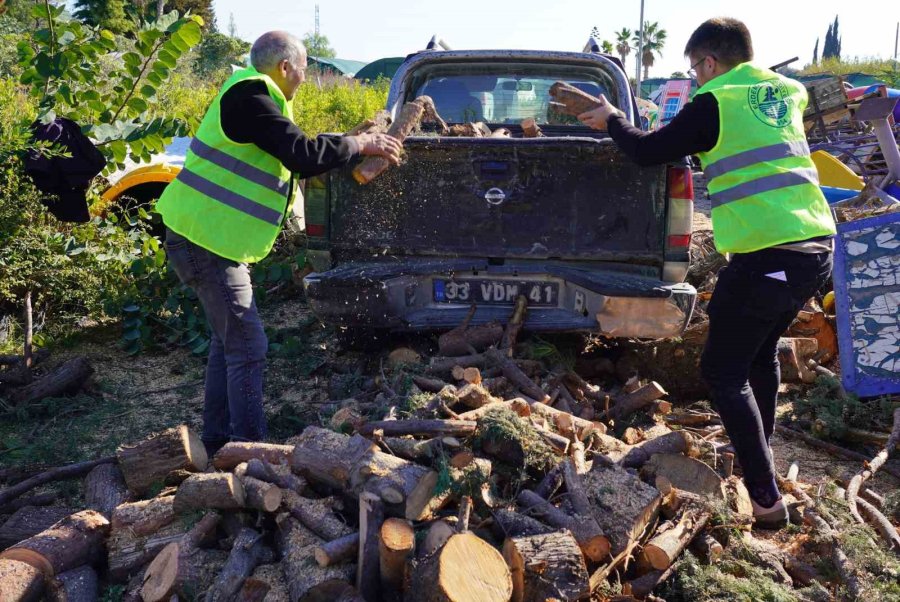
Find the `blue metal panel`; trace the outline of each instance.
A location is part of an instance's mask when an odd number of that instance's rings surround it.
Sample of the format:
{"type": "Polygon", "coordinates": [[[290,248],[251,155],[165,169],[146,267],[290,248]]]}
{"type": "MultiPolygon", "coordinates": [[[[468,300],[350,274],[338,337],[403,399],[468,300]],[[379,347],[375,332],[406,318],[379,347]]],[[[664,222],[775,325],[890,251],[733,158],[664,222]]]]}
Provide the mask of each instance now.
{"type": "Polygon", "coordinates": [[[838,235],[836,240],[834,281],[837,310],[838,337],[843,385],[847,390],[864,397],[896,393],[900,392],[900,214],[894,213],[838,225],[838,235]]]}

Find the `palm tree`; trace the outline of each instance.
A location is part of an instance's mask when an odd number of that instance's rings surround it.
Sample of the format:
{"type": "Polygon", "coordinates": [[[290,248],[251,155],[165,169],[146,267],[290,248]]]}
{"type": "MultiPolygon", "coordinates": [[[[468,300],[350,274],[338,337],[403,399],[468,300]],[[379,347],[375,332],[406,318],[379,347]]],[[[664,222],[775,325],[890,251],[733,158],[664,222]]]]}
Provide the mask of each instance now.
{"type": "Polygon", "coordinates": [[[614,49],[613,45],[610,41],[606,40],[604,40],[601,44],[601,48],[603,53],[608,54],[612,54],[612,53],[614,49]]]}
{"type": "Polygon", "coordinates": [[[632,48],[630,44],[632,34],[631,30],[627,28],[623,28],[622,30],[616,33],[616,39],[617,43],[616,48],[624,67],[627,55],[630,54],[632,48]]]}
{"type": "MultiPolygon", "coordinates": [[[[658,22],[648,22],[644,22],[644,42],[641,57],[644,70],[644,79],[649,79],[649,68],[653,66],[655,56],[661,57],[667,34],[666,30],[660,28],[658,22]]],[[[640,46],[640,31],[634,33],[633,39],[636,47],[640,46]]]]}

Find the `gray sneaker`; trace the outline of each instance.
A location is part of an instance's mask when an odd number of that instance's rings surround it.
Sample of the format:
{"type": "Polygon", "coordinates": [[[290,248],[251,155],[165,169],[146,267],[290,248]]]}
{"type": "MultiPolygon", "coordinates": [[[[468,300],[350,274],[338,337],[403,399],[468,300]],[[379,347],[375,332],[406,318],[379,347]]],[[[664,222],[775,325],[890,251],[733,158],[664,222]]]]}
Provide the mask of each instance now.
{"type": "Polygon", "coordinates": [[[752,505],[754,518],[754,526],[764,529],[778,530],[787,525],[789,517],[788,508],[783,498],[781,498],[770,507],[761,506],[753,500],[751,495],[750,500],[752,505]]]}

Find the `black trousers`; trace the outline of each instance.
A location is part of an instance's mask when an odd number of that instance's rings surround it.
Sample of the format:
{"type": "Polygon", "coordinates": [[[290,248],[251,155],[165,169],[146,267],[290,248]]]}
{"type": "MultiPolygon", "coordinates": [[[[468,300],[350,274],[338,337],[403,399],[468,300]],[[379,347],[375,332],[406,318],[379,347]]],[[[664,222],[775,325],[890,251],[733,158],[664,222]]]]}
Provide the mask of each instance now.
{"type": "Polygon", "coordinates": [[[780,368],[777,356],[777,342],[807,301],[831,278],[832,253],[809,254],[779,249],[765,249],[757,252],[734,255],[728,266],[721,271],[709,305],[709,335],[701,360],[701,372],[711,391],[711,400],[720,416],[734,447],[748,485],[772,483],[775,471],[768,443],[774,429],[777,393],[780,382],[780,368]]]}

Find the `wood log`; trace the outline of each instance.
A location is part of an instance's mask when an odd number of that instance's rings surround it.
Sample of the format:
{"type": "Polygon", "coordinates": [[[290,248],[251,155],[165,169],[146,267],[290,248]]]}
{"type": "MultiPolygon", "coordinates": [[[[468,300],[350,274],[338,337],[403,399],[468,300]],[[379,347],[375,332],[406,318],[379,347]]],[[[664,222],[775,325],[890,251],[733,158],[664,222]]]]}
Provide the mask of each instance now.
{"type": "Polygon", "coordinates": [[[612,555],[615,556],[631,548],[636,544],[649,523],[655,520],[659,512],[660,500],[659,491],[643,482],[622,468],[605,466],[595,463],[591,470],[582,476],[583,485],[592,509],[592,514],[610,544],[612,555]]]}
{"type": "Polygon", "coordinates": [[[49,528],[59,521],[75,512],[75,509],[60,507],[36,507],[26,506],[13,513],[0,527],[0,550],[7,548],[39,533],[49,528]]]}
{"type": "Polygon", "coordinates": [[[488,480],[492,471],[492,461],[482,458],[476,458],[469,452],[460,452],[451,459],[449,468],[450,484],[446,489],[436,494],[434,486],[430,489],[423,492],[426,496],[431,496],[416,518],[407,516],[407,520],[426,520],[432,517],[435,513],[458,497],[459,493],[464,490],[473,493],[479,493],[476,491],[472,491],[477,483],[481,483],[482,490],[489,488],[488,480]],[[469,458],[464,464],[457,461],[465,454],[469,454],[469,458]]]}
{"type": "Polygon", "coordinates": [[[134,445],[122,446],[116,451],[119,467],[130,490],[138,495],[144,495],[153,487],[159,485],[170,472],[181,469],[196,472],[204,471],[207,466],[207,455],[201,439],[184,424],[156,434],[134,445]]]}
{"type": "Polygon", "coordinates": [[[255,458],[276,465],[290,463],[294,447],[290,445],[281,445],[253,442],[228,442],[216,453],[212,460],[213,465],[217,470],[229,471],[240,464],[255,458]]]}
{"type": "Polygon", "coordinates": [[[480,602],[508,602],[512,594],[512,582],[509,569],[499,552],[472,532],[454,533],[439,550],[417,562],[412,570],[411,583],[406,596],[411,602],[470,602],[476,600],[480,602]]]}
{"type": "Polygon", "coordinates": [[[139,536],[151,534],[156,532],[163,527],[169,524],[175,519],[174,504],[174,496],[163,496],[141,501],[121,504],[113,512],[110,520],[113,533],[127,528],[133,534],[139,536]]]}
{"type": "Polygon", "coordinates": [[[520,398],[516,398],[509,400],[497,400],[489,403],[476,409],[465,412],[459,414],[459,419],[465,421],[476,421],[495,409],[509,409],[521,417],[526,417],[530,416],[532,412],[531,407],[526,401],[520,398]]]}
{"type": "Polygon", "coordinates": [[[93,369],[86,357],[79,356],[67,361],[40,379],[12,392],[9,396],[10,401],[15,405],[27,405],[41,400],[48,397],[60,397],[76,393],[93,373],[93,369]]]}
{"type": "Polygon", "coordinates": [[[534,492],[540,497],[544,499],[550,499],[563,484],[562,462],[547,471],[542,479],[534,489],[534,492]]]}
{"type": "Polygon", "coordinates": [[[348,436],[315,426],[308,426],[296,440],[291,461],[292,469],[310,479],[343,490],[348,489],[351,472],[359,460],[375,448],[373,443],[360,435],[348,436]]]}
{"type": "Polygon", "coordinates": [[[96,510],[109,518],[115,508],[129,500],[130,495],[122,474],[117,465],[111,464],[98,465],[86,477],[84,483],[84,492],[85,504],[87,508],[96,510]]]}
{"type": "Polygon", "coordinates": [[[284,490],[289,490],[301,495],[307,492],[308,486],[306,482],[303,478],[293,474],[287,464],[273,464],[257,458],[252,458],[247,461],[247,465],[245,471],[245,475],[263,481],[273,484],[284,490]]]}
{"type": "Polygon", "coordinates": [[[517,502],[531,515],[554,527],[571,531],[574,536],[586,559],[593,561],[601,561],[609,556],[610,548],[610,543],[608,539],[597,526],[596,521],[590,522],[581,520],[571,516],[529,490],[523,488],[517,498],[517,502]]]}
{"type": "Polygon", "coordinates": [[[201,542],[213,535],[221,517],[214,513],[208,513],[195,524],[179,541],[169,544],[161,550],[147,568],[140,594],[145,602],[157,602],[168,601],[174,595],[190,599],[200,593],[207,591],[221,567],[225,554],[217,551],[200,549],[201,542]]]}
{"type": "Polygon", "coordinates": [[[226,562],[211,588],[207,592],[205,598],[206,602],[226,602],[232,600],[241,589],[245,581],[252,573],[263,558],[267,556],[271,558],[271,551],[264,544],[262,540],[262,534],[249,528],[244,528],[235,539],[230,553],[226,562]]]}
{"type": "Polygon", "coordinates": [[[432,357],[429,363],[428,372],[431,374],[449,374],[455,366],[468,367],[476,367],[483,370],[487,367],[488,361],[484,354],[472,354],[464,356],[436,357],[432,357]]]}
{"type": "Polygon", "coordinates": [[[583,556],[573,536],[567,530],[545,534],[507,538],[503,545],[503,556],[510,568],[513,586],[512,602],[544,602],[549,599],[568,600],[586,600],[590,595],[589,577],[583,556]]]}
{"type": "Polygon", "coordinates": [[[434,521],[428,529],[423,545],[418,548],[417,557],[421,559],[428,557],[434,554],[447,543],[450,537],[456,533],[456,529],[450,524],[449,520],[455,520],[455,516],[453,519],[447,518],[434,521]]]}
{"type": "Polygon", "coordinates": [[[446,135],[449,131],[448,125],[441,117],[438,113],[432,98],[426,95],[422,95],[414,99],[423,106],[423,112],[422,123],[432,123],[437,125],[438,133],[441,135],[446,135]]]}
{"type": "Polygon", "coordinates": [[[641,474],[646,482],[653,482],[657,476],[664,476],[675,488],[704,496],[709,496],[716,500],[725,501],[727,497],[724,480],[717,473],[704,462],[678,454],[655,454],[650,459],[641,469],[641,474]]]}
{"type": "Polygon", "coordinates": [[[281,489],[272,483],[260,480],[250,476],[245,475],[240,481],[245,493],[245,506],[265,512],[273,512],[277,510],[281,504],[283,493],[281,489]]]}
{"type": "Polygon", "coordinates": [[[630,446],[612,437],[604,435],[599,435],[599,439],[607,457],[623,467],[629,468],[640,467],[648,461],[653,454],[683,454],[696,457],[698,451],[692,436],[685,431],[673,431],[659,437],[644,441],[634,446],[630,446]]]}
{"type": "Polygon", "coordinates": [[[478,424],[472,421],[456,420],[391,420],[387,421],[372,421],[367,423],[360,428],[360,434],[370,438],[376,430],[380,430],[386,436],[401,436],[408,435],[431,436],[459,436],[464,437],[473,434],[478,424]]]}
{"type": "MultiPolygon", "coordinates": [[[[811,436],[794,428],[776,423],[775,430],[780,434],[804,441],[808,445],[825,451],[833,455],[853,460],[867,462],[871,459],[864,454],[843,448],[811,436]]],[[[888,474],[900,480],[900,471],[884,465],[881,469],[884,473],[888,474]]]]}
{"type": "Polygon", "coordinates": [[[96,571],[91,566],[82,566],[57,575],[49,584],[47,602],[96,602],[99,598],[99,579],[96,571]]]}
{"type": "Polygon", "coordinates": [[[492,511],[493,525],[493,531],[498,540],[504,540],[508,538],[547,534],[553,532],[553,529],[530,517],[512,510],[504,509],[496,509],[492,511]]]}
{"type": "Polygon", "coordinates": [[[101,514],[92,510],[84,510],[64,518],[49,528],[15,545],[0,553],[0,558],[25,562],[39,569],[46,578],[85,564],[93,564],[98,561],[103,552],[103,548],[109,529],[109,521],[101,514]]]}
{"type": "Polygon", "coordinates": [[[190,525],[181,520],[177,520],[153,533],[137,536],[127,527],[119,530],[113,529],[107,543],[108,577],[110,581],[117,583],[124,582],[154,559],[168,544],[179,542],[188,530],[190,525]]]}
{"type": "Polygon", "coordinates": [[[0,589],[2,589],[2,599],[6,602],[36,602],[42,599],[45,588],[45,581],[44,576],[39,569],[25,562],[0,558],[0,589]]]}
{"type": "Polygon", "coordinates": [[[79,477],[88,473],[96,466],[117,461],[115,457],[106,457],[100,459],[76,463],[64,466],[52,468],[36,474],[0,491],[0,505],[5,505],[24,493],[41,485],[57,480],[79,477]]]}
{"type": "Polygon", "coordinates": [[[257,580],[265,583],[269,587],[269,592],[264,602],[286,602],[290,599],[286,579],[282,568],[283,562],[278,563],[259,565],[254,571],[250,579],[257,580]]]}
{"type": "Polygon", "coordinates": [[[23,507],[30,506],[50,506],[57,500],[57,493],[52,491],[18,498],[0,507],[0,515],[12,514],[23,507]]]}
{"type": "Polygon", "coordinates": [[[325,542],[316,547],[314,554],[316,561],[321,567],[325,567],[343,562],[357,557],[359,544],[359,532],[355,531],[328,542],[325,542]]]}
{"type": "Polygon", "coordinates": [[[282,553],[281,565],[287,586],[290,602],[315,599],[314,597],[342,582],[346,584],[356,574],[356,563],[348,563],[321,567],[315,560],[315,549],[323,543],[321,539],[288,514],[284,512],[276,517],[279,533],[279,546],[282,553]]]}
{"type": "Polygon", "coordinates": [[[502,351],[497,349],[492,348],[487,350],[484,354],[493,365],[501,368],[503,374],[513,385],[519,389],[526,395],[542,403],[548,400],[549,396],[538,386],[502,351]]]}
{"type": "MultiPolygon", "coordinates": [[[[396,138],[402,143],[419,125],[426,109],[422,103],[414,101],[405,103],[401,109],[397,118],[391,125],[387,133],[396,138]]],[[[367,184],[390,167],[390,162],[386,158],[379,156],[370,156],[364,158],[362,162],[353,169],[352,174],[355,180],[362,185],[367,184]]]]}
{"type": "Polygon", "coordinates": [[[427,463],[439,456],[442,452],[451,453],[462,445],[459,440],[453,437],[437,437],[426,440],[419,440],[409,437],[385,437],[380,442],[389,452],[402,458],[413,461],[427,463]]]}
{"type": "Polygon", "coordinates": [[[527,311],[527,307],[528,299],[523,295],[519,295],[516,299],[513,310],[504,330],[498,349],[503,350],[508,350],[507,354],[511,357],[517,342],[519,333],[524,323],[527,311]]]}
{"type": "Polygon", "coordinates": [[[523,133],[523,137],[528,138],[534,138],[543,137],[543,132],[536,122],[534,118],[530,117],[525,119],[520,123],[523,133]]]}
{"type": "Polygon", "coordinates": [[[539,402],[531,404],[531,408],[532,414],[543,417],[549,422],[554,425],[559,429],[569,425],[573,428],[576,438],[583,440],[587,438],[591,433],[596,431],[605,434],[607,428],[600,423],[586,420],[542,403],[539,402]]]}
{"type": "Polygon", "coordinates": [[[503,328],[497,321],[472,327],[468,327],[468,320],[459,326],[441,335],[438,340],[439,354],[443,356],[457,356],[469,354],[473,351],[480,352],[499,342],[503,333],[503,328]]]}
{"type": "MultiPolygon", "coordinates": [[[[589,492],[577,470],[575,463],[571,458],[560,463],[562,476],[568,492],[567,500],[570,504],[574,515],[574,519],[578,522],[580,531],[602,535],[609,543],[613,543],[611,537],[594,517],[595,512],[589,492]]],[[[613,545],[612,549],[614,554],[619,551],[613,545]]]]}
{"type": "Polygon", "coordinates": [[[666,530],[661,530],[643,548],[641,554],[643,559],[656,570],[664,570],[671,566],[691,540],[704,529],[710,517],[710,512],[692,505],[687,505],[679,519],[666,530]]]}
{"type": "Polygon", "coordinates": [[[614,420],[620,420],[638,411],[667,394],[664,388],[654,381],[640,387],[635,391],[615,400],[615,404],[609,410],[608,416],[614,420]]]}
{"type": "Polygon", "coordinates": [[[173,509],[177,515],[194,509],[215,509],[232,510],[246,507],[246,494],[240,481],[234,474],[226,473],[197,473],[183,482],[179,487],[175,495],[173,509]]]}
{"type": "Polygon", "coordinates": [[[373,492],[365,491],[359,497],[359,539],[356,584],[357,589],[362,593],[367,602],[375,602],[380,599],[379,554],[379,536],[384,520],[384,509],[383,504],[379,496],[373,492]]]}
{"type": "Polygon", "coordinates": [[[365,489],[377,494],[386,505],[385,510],[390,516],[400,516],[412,520],[419,520],[433,497],[439,475],[433,470],[397,457],[376,450],[367,455],[357,463],[351,476],[351,489],[358,494],[365,489]]]}
{"type": "Polygon", "coordinates": [[[565,82],[559,81],[551,86],[549,93],[551,98],[558,104],[554,105],[555,110],[563,114],[577,117],[578,115],[596,108],[602,104],[599,98],[593,96],[565,82]]]}
{"type": "Polygon", "coordinates": [[[236,602],[264,602],[272,587],[265,581],[251,577],[249,577],[244,582],[240,590],[235,598],[236,602]]]}
{"type": "Polygon", "coordinates": [[[353,136],[361,134],[386,133],[391,123],[392,119],[389,111],[382,110],[377,112],[373,119],[367,119],[347,132],[345,136],[353,136]]]}
{"type": "Polygon", "coordinates": [[[415,533],[409,522],[395,518],[387,518],[382,525],[379,540],[379,560],[382,591],[400,593],[403,589],[403,585],[406,579],[406,570],[407,562],[414,553],[415,543],[415,533]]]}
{"type": "Polygon", "coordinates": [[[326,541],[338,539],[351,533],[352,529],[345,524],[332,510],[338,503],[335,498],[328,498],[314,499],[302,497],[290,491],[285,491],[283,498],[283,504],[293,517],[300,521],[305,527],[326,541]]]}
{"type": "Polygon", "coordinates": [[[496,400],[486,389],[479,384],[470,384],[465,385],[458,391],[457,396],[460,402],[470,408],[476,409],[488,404],[496,400]]]}
{"type": "Polygon", "coordinates": [[[412,382],[423,391],[428,392],[437,393],[452,385],[439,379],[431,378],[419,375],[412,375],[412,382]]]}
{"type": "Polygon", "coordinates": [[[711,535],[705,531],[694,539],[690,546],[692,551],[701,559],[708,564],[714,564],[719,561],[724,553],[724,546],[711,535]]]}
{"type": "MultiPolygon", "coordinates": [[[[900,407],[893,412],[893,428],[884,448],[871,460],[863,471],[852,478],[847,489],[847,499],[850,512],[858,522],[864,523],[863,519],[859,513],[857,506],[858,493],[863,483],[874,475],[885,463],[890,455],[900,444],[900,407]]],[[[900,549],[900,538],[897,534],[896,529],[891,529],[892,533],[888,532],[889,540],[900,549]]]]}

